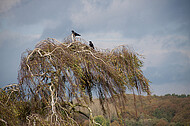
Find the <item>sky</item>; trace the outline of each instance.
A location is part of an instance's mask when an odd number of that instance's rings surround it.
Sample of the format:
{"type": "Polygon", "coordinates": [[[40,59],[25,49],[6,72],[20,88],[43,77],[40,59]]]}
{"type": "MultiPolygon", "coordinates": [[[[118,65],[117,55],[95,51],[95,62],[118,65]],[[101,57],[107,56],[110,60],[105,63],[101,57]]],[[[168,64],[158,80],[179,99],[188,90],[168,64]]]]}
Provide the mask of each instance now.
{"type": "Polygon", "coordinates": [[[49,37],[55,38],[60,41],[71,34],[71,30],[74,30],[83,36],[80,36],[87,41],[89,40],[93,41],[95,48],[112,49],[120,45],[127,45],[138,53],[143,55],[146,59],[142,59],[144,62],[143,71],[145,76],[151,81],[150,86],[152,94],[161,95],[176,93],[177,94],[190,94],[190,14],[190,0],[71,0],[11,0],[0,0],[0,87],[13,83],[18,83],[17,78],[21,56],[27,49],[33,49],[38,42],[49,37]]]}

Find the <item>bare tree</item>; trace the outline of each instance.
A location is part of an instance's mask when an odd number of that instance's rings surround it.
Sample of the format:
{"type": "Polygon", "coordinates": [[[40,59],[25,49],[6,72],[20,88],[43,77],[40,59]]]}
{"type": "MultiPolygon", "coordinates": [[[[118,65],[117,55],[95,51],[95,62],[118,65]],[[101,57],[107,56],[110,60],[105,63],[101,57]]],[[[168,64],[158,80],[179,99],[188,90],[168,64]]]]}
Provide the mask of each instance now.
{"type": "MultiPolygon", "coordinates": [[[[89,47],[85,40],[79,39],[73,41],[69,35],[62,43],[53,38],[49,38],[38,43],[34,50],[28,50],[22,55],[19,74],[18,76],[22,98],[25,100],[31,100],[34,106],[36,103],[38,107],[43,104],[45,111],[46,121],[51,123],[53,125],[78,125],[72,116],[76,113],[82,114],[88,117],[92,125],[97,123],[93,120],[93,116],[90,108],[88,107],[89,103],[93,102],[93,97],[97,95],[103,110],[106,114],[108,100],[114,103],[118,112],[119,112],[118,105],[123,104],[125,107],[125,93],[129,90],[133,91],[136,90],[140,93],[143,92],[150,94],[148,80],[145,78],[141,69],[143,62],[138,58],[142,57],[126,46],[120,46],[111,50],[93,49],[89,47]],[[88,115],[76,109],[78,107],[83,107],[90,111],[88,115]]],[[[27,117],[30,123],[35,121],[40,120],[40,115],[34,113],[27,117]]]]}

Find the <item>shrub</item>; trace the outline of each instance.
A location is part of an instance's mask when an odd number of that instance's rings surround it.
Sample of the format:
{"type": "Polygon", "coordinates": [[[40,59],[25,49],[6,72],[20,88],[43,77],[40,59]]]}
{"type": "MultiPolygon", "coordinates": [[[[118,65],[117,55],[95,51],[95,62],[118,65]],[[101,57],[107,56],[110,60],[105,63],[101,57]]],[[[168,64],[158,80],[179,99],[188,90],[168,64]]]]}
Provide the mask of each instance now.
{"type": "Polygon", "coordinates": [[[95,121],[103,126],[109,126],[110,124],[109,120],[107,120],[103,117],[105,116],[99,115],[97,116],[95,116],[94,119],[95,121]]]}

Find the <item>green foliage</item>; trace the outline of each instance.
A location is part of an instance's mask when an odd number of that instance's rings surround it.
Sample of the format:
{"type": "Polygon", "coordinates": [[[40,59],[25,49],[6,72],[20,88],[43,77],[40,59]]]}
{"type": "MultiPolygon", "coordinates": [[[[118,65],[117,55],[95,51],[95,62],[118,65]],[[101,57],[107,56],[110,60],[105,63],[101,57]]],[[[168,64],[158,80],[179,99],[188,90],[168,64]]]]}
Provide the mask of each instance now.
{"type": "Polygon", "coordinates": [[[169,117],[170,121],[172,117],[170,116],[172,115],[167,115],[169,114],[165,112],[165,110],[157,108],[156,108],[154,112],[153,111],[153,116],[159,119],[163,118],[163,117],[168,119],[169,117]]]}
{"type": "Polygon", "coordinates": [[[184,94],[179,95],[174,93],[172,94],[165,94],[165,96],[175,96],[181,98],[185,98],[190,96],[188,93],[188,95],[184,94]]]}
{"type": "Polygon", "coordinates": [[[187,97],[186,94],[182,94],[179,96],[177,97],[183,98],[187,97]]]}
{"type": "Polygon", "coordinates": [[[171,94],[165,94],[165,96],[171,96],[171,94]]]}
{"type": "Polygon", "coordinates": [[[99,116],[95,116],[94,119],[95,121],[103,126],[109,126],[110,124],[109,120],[105,119],[104,116],[100,115],[99,116]]]}

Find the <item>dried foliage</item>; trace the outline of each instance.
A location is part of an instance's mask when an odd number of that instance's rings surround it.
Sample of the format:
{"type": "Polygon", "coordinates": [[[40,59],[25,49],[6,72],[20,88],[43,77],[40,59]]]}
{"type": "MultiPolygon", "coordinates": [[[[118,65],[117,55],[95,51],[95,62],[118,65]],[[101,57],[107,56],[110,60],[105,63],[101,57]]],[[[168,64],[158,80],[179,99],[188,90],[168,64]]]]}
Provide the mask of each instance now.
{"type": "Polygon", "coordinates": [[[69,36],[63,40],[65,42],[60,42],[53,38],[49,38],[38,43],[34,50],[28,50],[22,55],[19,74],[18,77],[20,87],[20,100],[27,101],[31,101],[32,110],[27,118],[29,123],[38,121],[45,124],[58,125],[78,125],[74,118],[73,118],[76,113],[84,115],[89,118],[91,124],[98,124],[94,121],[91,110],[88,106],[93,101],[92,98],[97,95],[103,110],[105,114],[108,110],[108,100],[114,103],[116,111],[119,113],[121,104],[125,105],[125,93],[130,90],[134,92],[136,89],[138,93],[145,92],[150,94],[148,80],[145,78],[141,69],[143,62],[139,59],[141,56],[131,50],[126,46],[120,46],[112,50],[93,49],[87,45],[85,40],[75,38],[74,40],[69,36]],[[75,108],[81,108],[79,107],[89,109],[89,114],[84,113],[75,108]],[[43,119],[39,116],[43,115],[43,119]]]}

